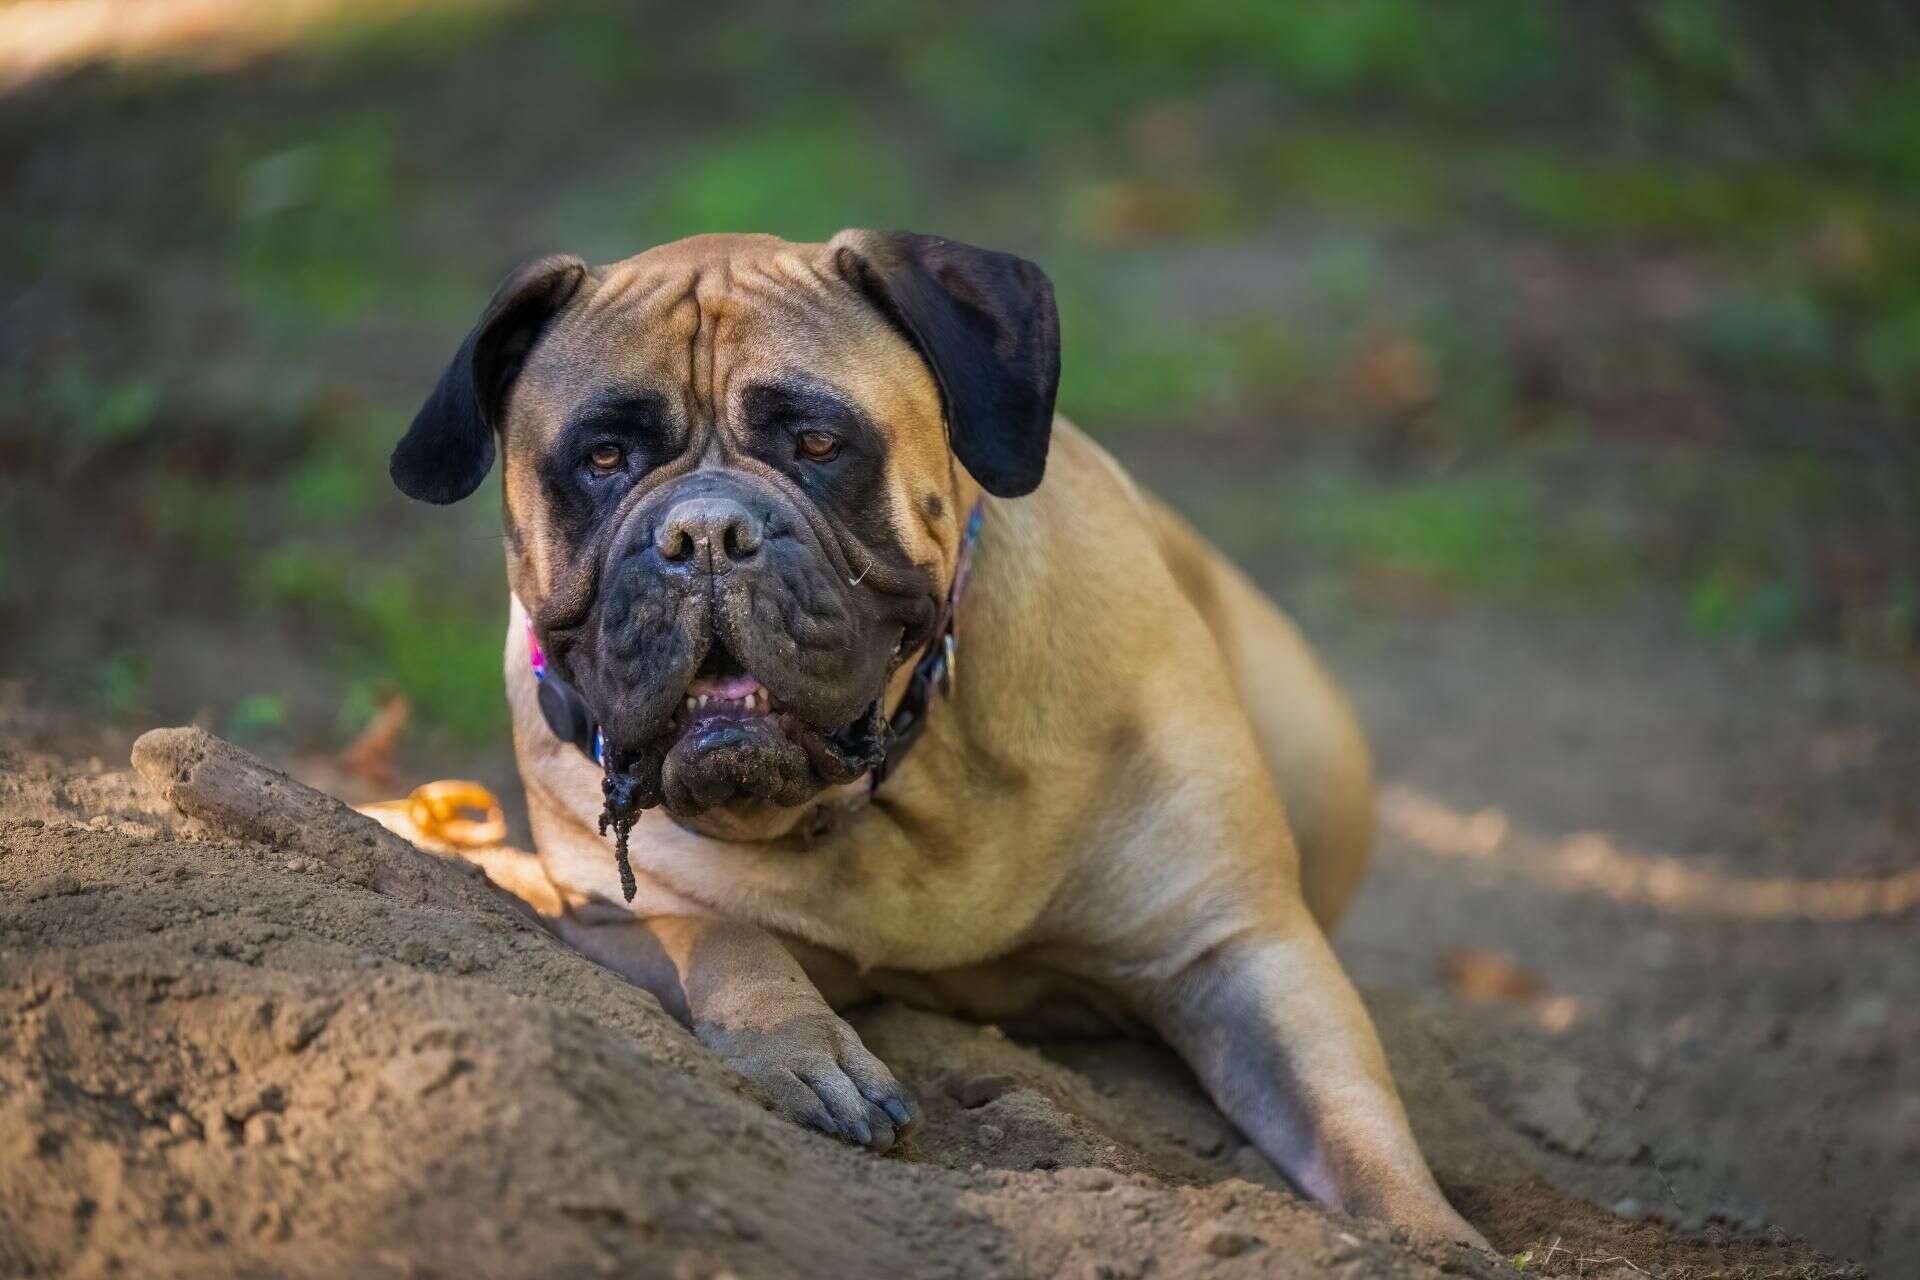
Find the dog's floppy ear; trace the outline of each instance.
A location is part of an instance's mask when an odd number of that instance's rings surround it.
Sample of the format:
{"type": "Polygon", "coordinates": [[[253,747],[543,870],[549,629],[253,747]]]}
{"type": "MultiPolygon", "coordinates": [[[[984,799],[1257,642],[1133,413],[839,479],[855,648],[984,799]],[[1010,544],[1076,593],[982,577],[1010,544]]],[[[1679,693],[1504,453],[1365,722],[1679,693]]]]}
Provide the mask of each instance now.
{"type": "Polygon", "coordinates": [[[552,255],[522,265],[503,281],[391,455],[389,471],[396,486],[409,497],[438,504],[455,502],[474,492],[493,463],[498,415],[513,380],[552,318],[571,300],[589,275],[584,261],[571,255],[552,255]]]}
{"type": "Polygon", "coordinates": [[[1051,282],[1038,266],[1021,258],[927,235],[899,232],[845,231],[832,241],[838,271],[871,299],[920,351],[942,393],[952,448],[963,465],[988,492],[1001,497],[1019,497],[1035,490],[1044,472],[1060,369],[1059,323],[1051,282]]]}

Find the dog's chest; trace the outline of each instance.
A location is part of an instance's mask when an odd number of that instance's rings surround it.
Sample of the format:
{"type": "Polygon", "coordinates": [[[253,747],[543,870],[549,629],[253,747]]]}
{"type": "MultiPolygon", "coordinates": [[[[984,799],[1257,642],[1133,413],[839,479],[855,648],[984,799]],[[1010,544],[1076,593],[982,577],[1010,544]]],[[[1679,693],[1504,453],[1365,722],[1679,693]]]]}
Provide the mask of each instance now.
{"type": "MultiPolygon", "coordinates": [[[[636,916],[685,913],[714,914],[752,923],[840,953],[857,969],[941,970],[979,963],[1019,946],[1046,905],[1035,885],[1007,875],[1009,860],[982,846],[951,852],[931,842],[904,839],[870,815],[854,830],[838,832],[807,849],[727,843],[683,831],[660,813],[649,813],[632,832],[631,857],[641,887],[630,908],[636,916]]],[[[543,818],[535,805],[535,831],[548,875],[569,892],[617,904],[621,899],[612,845],[579,820],[543,818]]]]}
{"type": "MultiPolygon", "coordinates": [[[[629,908],[634,914],[714,914],[750,922],[832,949],[862,967],[924,971],[958,967],[1005,955],[1027,940],[1058,884],[1037,862],[1029,845],[1008,848],[1019,824],[974,811],[963,818],[922,802],[903,816],[913,783],[904,778],[889,782],[888,800],[850,815],[809,846],[724,842],[684,830],[661,811],[646,812],[631,834],[630,850],[640,889],[629,908]]],[[[602,800],[598,768],[545,727],[518,634],[508,630],[507,684],[515,744],[536,841],[548,876],[568,894],[615,904],[623,902],[612,840],[595,831],[602,800]]]]}

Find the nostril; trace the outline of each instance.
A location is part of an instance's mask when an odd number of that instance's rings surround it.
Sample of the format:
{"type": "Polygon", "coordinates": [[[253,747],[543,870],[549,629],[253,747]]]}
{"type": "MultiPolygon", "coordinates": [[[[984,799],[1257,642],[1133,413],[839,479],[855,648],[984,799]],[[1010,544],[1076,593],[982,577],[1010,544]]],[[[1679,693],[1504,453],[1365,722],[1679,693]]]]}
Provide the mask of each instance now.
{"type": "Polygon", "coordinates": [[[660,530],[655,540],[655,544],[665,558],[670,561],[679,561],[687,559],[693,551],[693,541],[687,530],[676,521],[668,521],[660,530]]]}
{"type": "Polygon", "coordinates": [[[760,535],[757,525],[748,517],[734,519],[728,523],[723,536],[723,549],[729,559],[737,561],[751,557],[757,550],[760,544],[760,535]]]}

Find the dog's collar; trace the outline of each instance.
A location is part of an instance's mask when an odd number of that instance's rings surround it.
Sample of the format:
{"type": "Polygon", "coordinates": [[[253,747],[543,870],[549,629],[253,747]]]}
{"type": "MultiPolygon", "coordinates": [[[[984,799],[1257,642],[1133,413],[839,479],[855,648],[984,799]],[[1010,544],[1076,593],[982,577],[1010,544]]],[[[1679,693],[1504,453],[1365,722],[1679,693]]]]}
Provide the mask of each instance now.
{"type": "Polygon", "coordinates": [[[983,523],[984,511],[983,500],[977,500],[968,517],[957,554],[955,573],[944,603],[941,621],[914,668],[905,691],[887,721],[885,751],[870,775],[870,792],[884,782],[923,733],[935,693],[951,697],[956,682],[958,640],[957,623],[958,605],[970,577],[973,554],[983,523]]]}
{"type": "MultiPolygon", "coordinates": [[[[878,763],[869,771],[869,795],[892,774],[923,733],[935,694],[952,696],[957,670],[957,618],[959,601],[970,577],[972,556],[983,524],[983,501],[976,501],[963,531],[954,576],[945,600],[940,623],[916,663],[900,701],[885,722],[883,750],[878,763]]],[[[556,672],[551,671],[529,615],[522,608],[531,669],[536,680],[538,705],[551,732],[572,745],[597,766],[603,764],[605,736],[583,696],[556,672]]]]}
{"type": "Polygon", "coordinates": [[[519,610],[525,620],[525,633],[531,670],[536,680],[537,702],[547,725],[556,736],[573,745],[598,767],[603,761],[605,745],[604,734],[582,695],[568,682],[556,673],[550,673],[544,651],[537,636],[531,617],[522,606],[519,610]]]}

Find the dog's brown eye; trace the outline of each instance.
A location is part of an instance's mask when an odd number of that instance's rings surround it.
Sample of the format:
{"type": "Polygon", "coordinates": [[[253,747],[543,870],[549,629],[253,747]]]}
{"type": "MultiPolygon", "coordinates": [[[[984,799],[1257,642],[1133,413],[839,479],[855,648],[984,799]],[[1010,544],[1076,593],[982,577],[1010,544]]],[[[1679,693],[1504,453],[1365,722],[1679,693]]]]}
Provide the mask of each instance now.
{"type": "Polygon", "coordinates": [[[809,431],[801,433],[798,439],[798,447],[803,456],[814,461],[824,461],[831,458],[838,452],[839,443],[831,434],[820,431],[809,431]]]}
{"type": "Polygon", "coordinates": [[[609,473],[619,470],[625,462],[625,451],[618,445],[608,443],[595,446],[589,453],[589,461],[595,470],[602,473],[609,473]]]}

